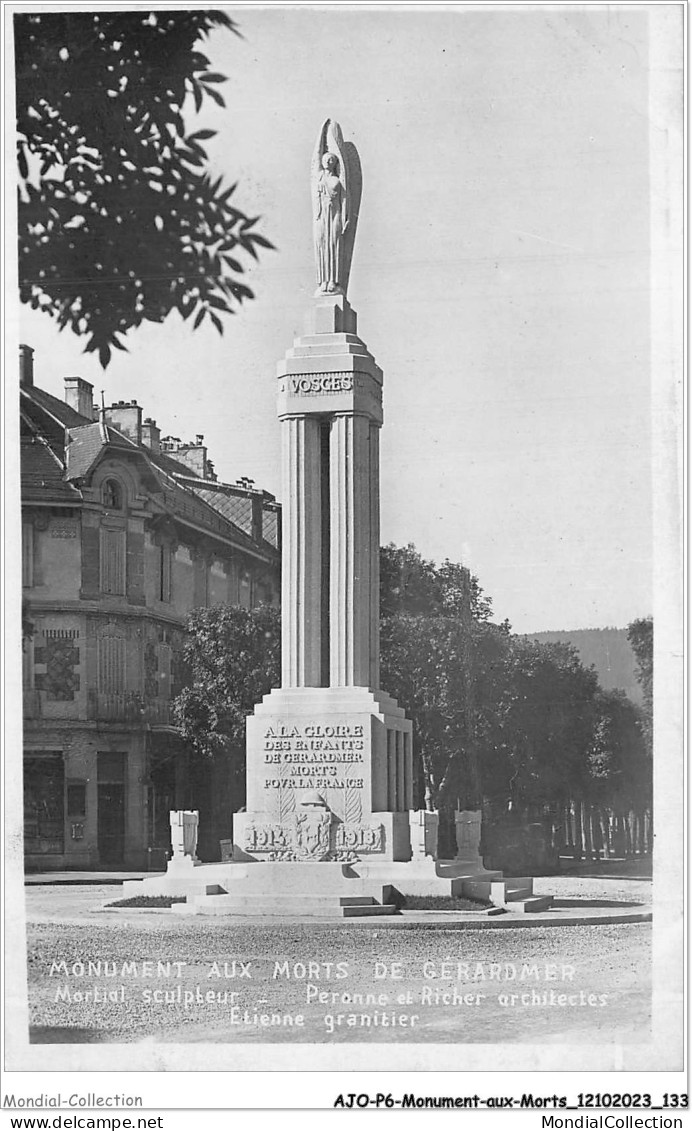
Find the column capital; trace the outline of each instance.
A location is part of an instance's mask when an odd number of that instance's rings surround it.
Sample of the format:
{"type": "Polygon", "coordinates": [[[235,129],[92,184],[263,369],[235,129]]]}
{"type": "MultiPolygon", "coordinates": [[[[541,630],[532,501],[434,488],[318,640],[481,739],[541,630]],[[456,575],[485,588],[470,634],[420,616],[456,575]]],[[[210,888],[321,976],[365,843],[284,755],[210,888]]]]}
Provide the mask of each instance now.
{"type": "Polygon", "coordinates": [[[370,372],[341,370],[337,371],[308,371],[280,376],[278,384],[278,418],[317,415],[321,416],[350,415],[365,416],[380,427],[383,421],[382,400],[382,383],[370,372]]]}

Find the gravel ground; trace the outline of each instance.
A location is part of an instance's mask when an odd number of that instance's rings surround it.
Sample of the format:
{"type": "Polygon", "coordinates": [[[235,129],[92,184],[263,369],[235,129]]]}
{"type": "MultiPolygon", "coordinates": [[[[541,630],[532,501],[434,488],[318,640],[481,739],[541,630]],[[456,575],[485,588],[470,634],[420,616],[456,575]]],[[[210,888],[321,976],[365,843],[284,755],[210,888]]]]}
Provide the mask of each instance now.
{"type": "MultiPolygon", "coordinates": [[[[475,1042],[636,1042],[650,1040],[651,925],[634,924],[469,931],[462,929],[393,929],[381,922],[291,923],[181,919],[168,913],[105,913],[98,908],[118,893],[113,887],[34,888],[27,895],[29,995],[32,1041],[60,1043],[117,1042],[404,1042],[408,1043],[475,1042]],[[110,964],[89,971],[87,962],[110,964]]],[[[651,885],[646,880],[564,876],[536,880],[536,892],[553,892],[558,899],[648,903],[651,885]]]]}

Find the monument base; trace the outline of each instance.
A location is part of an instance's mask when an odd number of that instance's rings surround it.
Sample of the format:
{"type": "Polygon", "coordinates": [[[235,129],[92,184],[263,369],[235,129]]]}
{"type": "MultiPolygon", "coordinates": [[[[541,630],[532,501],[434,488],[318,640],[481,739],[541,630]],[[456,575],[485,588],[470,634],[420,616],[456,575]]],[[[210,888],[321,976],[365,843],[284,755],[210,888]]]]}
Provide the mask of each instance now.
{"type": "Polygon", "coordinates": [[[184,877],[175,871],[137,881],[126,881],[123,886],[124,897],[165,895],[186,896],[188,905],[173,905],[178,913],[244,914],[293,915],[312,914],[319,905],[318,896],[334,914],[340,899],[343,905],[381,907],[397,905],[400,896],[448,896],[472,895],[486,899],[492,884],[502,883],[502,873],[472,868],[460,861],[436,861],[429,857],[407,862],[364,860],[351,863],[325,862],[280,862],[229,861],[198,865],[184,877]]]}
{"type": "Polygon", "coordinates": [[[266,696],[247,721],[247,811],[234,816],[234,857],[235,861],[354,863],[365,858],[386,861],[407,861],[412,857],[408,817],[413,791],[411,724],[391,696],[362,687],[276,689],[266,696]]]}

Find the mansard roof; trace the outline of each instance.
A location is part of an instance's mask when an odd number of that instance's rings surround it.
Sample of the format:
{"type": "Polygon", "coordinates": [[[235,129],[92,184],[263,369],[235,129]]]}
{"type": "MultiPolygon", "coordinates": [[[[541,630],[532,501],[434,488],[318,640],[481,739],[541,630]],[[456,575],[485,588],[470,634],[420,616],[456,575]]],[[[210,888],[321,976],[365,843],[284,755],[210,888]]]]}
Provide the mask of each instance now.
{"type": "Polygon", "coordinates": [[[29,503],[43,503],[47,505],[54,503],[80,505],[81,493],[71,484],[64,481],[63,466],[58,457],[44,438],[27,433],[22,435],[20,450],[22,501],[29,503]]]}
{"type": "MultiPolygon", "coordinates": [[[[106,455],[136,458],[143,472],[143,481],[151,491],[154,511],[167,511],[173,519],[194,527],[202,534],[219,538],[254,556],[276,558],[278,550],[278,523],[272,515],[264,525],[264,536],[260,542],[253,536],[252,497],[233,487],[195,478],[188,466],[166,452],[155,452],[145,445],[138,445],[101,417],[98,421],[90,420],[44,390],[32,386],[22,386],[21,482],[23,502],[34,504],[68,503],[77,506],[84,500],[79,486],[87,481],[99,461],[106,455]]],[[[273,501],[273,497],[265,494],[264,498],[273,501]]]]}
{"type": "MultiPolygon", "coordinates": [[[[253,503],[251,495],[240,491],[233,485],[208,481],[197,481],[189,475],[189,470],[185,477],[181,477],[184,486],[206,502],[251,538],[253,534],[253,503]]],[[[274,549],[278,549],[278,524],[275,518],[268,521],[269,515],[276,512],[276,505],[268,512],[264,503],[275,503],[274,497],[262,491],[263,521],[262,526],[263,540],[274,549]]]]}
{"type": "Polygon", "coordinates": [[[47,413],[59,424],[66,428],[78,427],[89,423],[89,419],[76,412],[73,408],[58,398],[35,386],[21,386],[20,391],[23,399],[39,406],[43,411],[47,413]]]}
{"type": "Polygon", "coordinates": [[[161,501],[165,509],[175,518],[190,522],[196,526],[206,528],[210,534],[216,534],[226,540],[230,538],[249,553],[271,553],[277,549],[271,542],[264,544],[258,543],[251,535],[251,528],[246,530],[226,515],[208,498],[204,498],[202,493],[192,487],[190,482],[189,469],[185,469],[187,477],[185,483],[181,482],[177,475],[173,475],[159,463],[160,455],[146,452],[152,467],[159,480],[161,489],[161,501]]]}
{"type": "Polygon", "coordinates": [[[131,451],[140,451],[135,445],[115,429],[101,421],[68,429],[66,449],[66,464],[65,477],[69,480],[81,479],[87,476],[104,450],[109,447],[131,451]]]}

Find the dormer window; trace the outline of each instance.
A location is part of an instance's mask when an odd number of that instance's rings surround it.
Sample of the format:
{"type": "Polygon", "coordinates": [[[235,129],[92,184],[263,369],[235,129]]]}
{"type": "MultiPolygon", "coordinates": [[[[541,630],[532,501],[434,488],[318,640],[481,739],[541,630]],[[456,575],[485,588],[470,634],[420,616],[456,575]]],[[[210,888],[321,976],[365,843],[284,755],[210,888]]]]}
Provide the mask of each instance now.
{"type": "Polygon", "coordinates": [[[118,481],[111,479],[107,479],[104,483],[102,489],[102,498],[104,506],[112,510],[122,510],[123,506],[123,493],[122,488],[118,481]]]}

